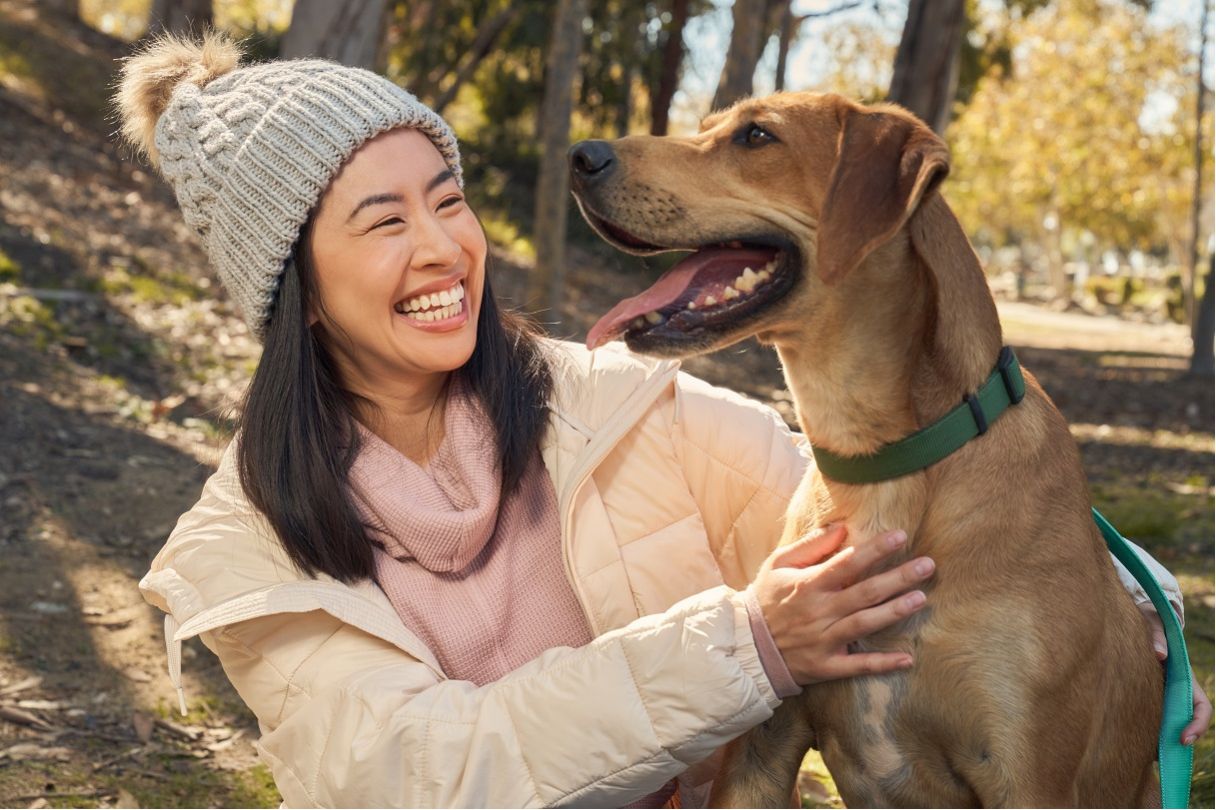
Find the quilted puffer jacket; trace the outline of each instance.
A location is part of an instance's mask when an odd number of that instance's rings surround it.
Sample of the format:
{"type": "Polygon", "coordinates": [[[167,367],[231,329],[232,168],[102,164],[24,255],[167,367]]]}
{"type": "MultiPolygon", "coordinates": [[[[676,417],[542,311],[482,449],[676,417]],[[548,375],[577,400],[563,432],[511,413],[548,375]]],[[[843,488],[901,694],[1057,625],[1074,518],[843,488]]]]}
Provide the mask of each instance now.
{"type": "MultiPolygon", "coordinates": [[[[803,446],[772,410],[681,373],[676,362],[646,360],[611,346],[592,353],[574,344],[551,342],[556,394],[541,452],[559,500],[564,563],[596,640],[583,648],[551,651],[484,688],[446,678],[434,656],[402,623],[382,591],[372,581],[347,585],[324,576],[305,577],[294,568],[273,532],[243,497],[231,447],[194,507],[182,517],[140,586],[147,600],[165,611],[170,676],[181,694],[181,641],[201,635],[260,724],[259,750],[288,806],[623,806],[678,778],[684,806],[703,803],[713,771],[711,755],[726,742],[766,719],[779,702],[759,661],[741,590],[780,538],[783,511],[809,461],[803,446]]],[[[1161,569],[1162,578],[1178,600],[1176,583],[1161,569]]]]}

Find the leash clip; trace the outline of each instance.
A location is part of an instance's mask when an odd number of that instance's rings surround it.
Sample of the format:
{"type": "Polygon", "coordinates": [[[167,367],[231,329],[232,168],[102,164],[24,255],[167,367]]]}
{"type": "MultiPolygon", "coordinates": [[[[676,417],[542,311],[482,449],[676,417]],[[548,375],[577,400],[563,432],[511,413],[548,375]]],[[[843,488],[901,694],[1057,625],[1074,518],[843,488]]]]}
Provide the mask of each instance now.
{"type": "MultiPolygon", "coordinates": [[[[1012,374],[1012,369],[1016,361],[1013,351],[1010,346],[1003,346],[998,357],[997,369],[1000,375],[1011,404],[1017,405],[1024,397],[1024,387],[1020,392],[1015,384],[1012,374]]],[[[973,413],[976,406],[972,406],[973,413]]]]}

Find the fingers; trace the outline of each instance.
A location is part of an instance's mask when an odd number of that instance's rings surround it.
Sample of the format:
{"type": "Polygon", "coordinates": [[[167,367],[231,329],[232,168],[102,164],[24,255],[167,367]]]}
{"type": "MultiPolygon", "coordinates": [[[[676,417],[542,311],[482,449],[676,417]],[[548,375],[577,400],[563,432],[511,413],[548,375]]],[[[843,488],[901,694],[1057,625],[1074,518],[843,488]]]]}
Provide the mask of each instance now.
{"type": "Polygon", "coordinates": [[[1153,647],[1159,661],[1164,661],[1168,655],[1168,648],[1165,633],[1161,622],[1158,618],[1155,623],[1150,626],[1153,647]]]}
{"type": "Polygon", "coordinates": [[[794,567],[803,568],[820,562],[839,547],[847,533],[844,524],[835,524],[824,528],[820,531],[806,536],[794,543],[776,550],[771,557],[773,567],[794,567]]]}
{"type": "Polygon", "coordinates": [[[1181,737],[1181,742],[1185,745],[1192,745],[1210,726],[1213,716],[1213,706],[1206,694],[1192,674],[1192,683],[1194,714],[1192,721],[1184,728],[1181,737]]]}
{"type": "Polygon", "coordinates": [[[875,652],[837,655],[823,666],[823,677],[817,680],[830,680],[861,675],[873,675],[907,669],[913,665],[912,655],[905,653],[887,653],[875,652]]]}
{"type": "Polygon", "coordinates": [[[846,644],[876,632],[909,616],[923,608],[926,602],[926,595],[921,591],[914,591],[871,608],[852,613],[834,624],[828,630],[834,643],[846,644]]]}
{"type": "Polygon", "coordinates": [[[1164,661],[1168,655],[1168,649],[1162,621],[1151,602],[1144,602],[1137,605],[1148,628],[1152,646],[1159,661],[1164,661]]]}
{"type": "Polygon", "coordinates": [[[907,541],[907,534],[902,529],[877,535],[842,551],[825,562],[818,578],[820,584],[826,589],[843,588],[855,582],[868,570],[877,563],[903,547],[907,541]]]}
{"type": "Polygon", "coordinates": [[[847,588],[840,592],[840,609],[842,613],[851,613],[875,605],[911,588],[931,576],[936,565],[929,557],[921,557],[905,563],[896,568],[869,578],[847,588]]]}

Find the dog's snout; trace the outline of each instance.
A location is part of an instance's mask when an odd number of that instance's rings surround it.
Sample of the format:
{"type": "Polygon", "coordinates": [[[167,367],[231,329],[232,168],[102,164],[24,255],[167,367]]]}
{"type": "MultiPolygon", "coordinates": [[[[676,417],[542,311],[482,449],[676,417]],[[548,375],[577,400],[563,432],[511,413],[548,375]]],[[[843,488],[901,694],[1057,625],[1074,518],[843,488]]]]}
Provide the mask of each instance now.
{"type": "Polygon", "coordinates": [[[615,156],[611,144],[603,140],[587,140],[575,144],[569,151],[569,161],[572,174],[577,182],[588,183],[601,180],[609,174],[615,165],[615,156]]]}

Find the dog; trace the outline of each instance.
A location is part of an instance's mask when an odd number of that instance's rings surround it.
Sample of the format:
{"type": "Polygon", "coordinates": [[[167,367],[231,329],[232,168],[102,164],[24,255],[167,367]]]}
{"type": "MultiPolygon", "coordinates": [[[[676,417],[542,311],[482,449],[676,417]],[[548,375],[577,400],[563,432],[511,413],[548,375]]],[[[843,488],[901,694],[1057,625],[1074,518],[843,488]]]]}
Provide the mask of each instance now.
{"type": "MultiPolygon", "coordinates": [[[[1139,614],[1120,584],[1091,516],[1086,478],[1065,420],[1029,372],[1024,398],[954,453],[927,468],[879,483],[843,484],[810,469],[789,507],[782,544],[832,522],[844,522],[854,538],[902,527],[909,535],[906,555],[931,555],[937,564],[926,610],[857,644],[860,649],[911,652],[916,663],[910,670],[816,684],[782,704],[771,720],[732,743],[710,799],[714,806],[753,807],[786,806],[807,748],[818,747],[848,806],[1148,806],[1158,802],[1155,745],[1162,705],[1162,675],[1139,614]]],[[[693,250],[646,291],[617,305],[590,330],[588,346],[621,337],[633,351],[678,358],[719,349],[752,335],[777,349],[800,424],[811,445],[844,456],[865,456],[924,427],[959,405],[988,378],[1003,350],[999,318],[977,257],[938,187],[950,169],[945,143],[918,119],[895,105],[864,106],[832,94],[786,93],[742,102],[706,118],[695,136],[581,142],[569,151],[574,195],[586,220],[607,242],[634,254],[693,250]]]]}

